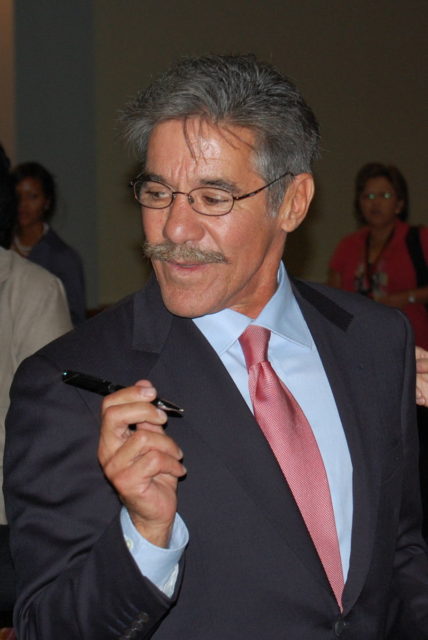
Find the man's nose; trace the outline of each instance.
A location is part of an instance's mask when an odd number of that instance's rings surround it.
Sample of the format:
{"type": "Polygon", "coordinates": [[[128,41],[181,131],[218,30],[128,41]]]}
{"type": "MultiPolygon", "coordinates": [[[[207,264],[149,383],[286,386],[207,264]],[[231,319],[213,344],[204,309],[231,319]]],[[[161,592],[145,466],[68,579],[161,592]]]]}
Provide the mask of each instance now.
{"type": "Polygon", "coordinates": [[[191,241],[198,240],[204,235],[203,216],[194,211],[190,204],[188,194],[181,192],[175,192],[173,201],[170,205],[164,227],[164,236],[169,240],[175,243],[182,243],[191,240],[191,241]]]}

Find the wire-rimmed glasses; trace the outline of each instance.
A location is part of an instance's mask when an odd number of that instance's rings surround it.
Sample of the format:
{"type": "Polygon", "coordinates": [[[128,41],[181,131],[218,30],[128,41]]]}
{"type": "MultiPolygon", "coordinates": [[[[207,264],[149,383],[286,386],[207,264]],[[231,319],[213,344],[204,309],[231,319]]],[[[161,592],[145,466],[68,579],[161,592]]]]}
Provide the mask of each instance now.
{"type": "Polygon", "coordinates": [[[129,183],[133,188],[135,198],[142,207],[153,209],[164,209],[170,207],[177,195],[182,195],[186,196],[189,204],[195,212],[203,215],[212,216],[222,216],[228,214],[232,209],[235,202],[254,196],[283,178],[288,175],[293,176],[291,172],[287,171],[272,181],[249,193],[239,196],[234,196],[231,192],[219,187],[211,186],[204,186],[193,189],[189,192],[174,191],[168,186],[158,181],[151,179],[149,175],[145,174],[141,174],[129,183]]]}

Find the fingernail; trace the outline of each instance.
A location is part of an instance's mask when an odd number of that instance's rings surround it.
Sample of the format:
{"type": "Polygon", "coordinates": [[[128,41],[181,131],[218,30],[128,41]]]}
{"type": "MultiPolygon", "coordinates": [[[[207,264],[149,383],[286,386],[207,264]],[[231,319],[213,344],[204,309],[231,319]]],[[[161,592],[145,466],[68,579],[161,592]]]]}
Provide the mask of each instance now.
{"type": "Polygon", "coordinates": [[[152,399],[155,394],[155,389],[152,387],[140,387],[139,390],[140,395],[144,398],[152,399]]]}

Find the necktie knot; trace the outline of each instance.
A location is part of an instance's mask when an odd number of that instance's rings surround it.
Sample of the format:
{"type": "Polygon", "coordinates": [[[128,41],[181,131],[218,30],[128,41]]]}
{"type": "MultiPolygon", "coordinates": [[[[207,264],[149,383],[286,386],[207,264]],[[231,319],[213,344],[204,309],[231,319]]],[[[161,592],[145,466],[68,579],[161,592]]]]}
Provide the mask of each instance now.
{"type": "Polygon", "coordinates": [[[248,372],[251,366],[268,360],[267,352],[268,350],[268,345],[271,333],[270,330],[263,327],[251,324],[247,328],[240,337],[239,341],[243,350],[248,372]]]}

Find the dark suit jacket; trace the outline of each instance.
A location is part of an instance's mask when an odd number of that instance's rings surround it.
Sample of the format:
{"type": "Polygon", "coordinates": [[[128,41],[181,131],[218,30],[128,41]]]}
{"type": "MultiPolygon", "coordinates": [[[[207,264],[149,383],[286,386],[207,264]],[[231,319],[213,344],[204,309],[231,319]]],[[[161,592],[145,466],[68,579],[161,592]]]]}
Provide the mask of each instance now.
{"type": "Polygon", "coordinates": [[[13,387],[12,406],[7,424],[6,471],[6,498],[19,591],[16,619],[20,640],[107,640],[115,638],[154,638],[161,640],[326,640],[341,636],[347,640],[420,640],[428,638],[428,561],[420,530],[415,417],[413,344],[408,324],[402,314],[355,295],[297,282],[295,294],[317,345],[336,400],[348,442],[354,469],[354,515],[350,568],[344,594],[344,611],[341,615],[305,526],[273,455],[253,417],[220,360],[191,320],[172,316],[163,305],[157,285],[152,281],[147,288],[43,349],[22,365],[13,387]],[[61,383],[61,371],[66,368],[81,370],[127,385],[147,376],[162,395],[185,408],[184,418],[169,418],[168,432],[182,448],[188,473],[178,486],[179,511],[189,528],[190,540],[181,563],[175,594],[170,600],[140,574],[124,542],[119,523],[120,502],[97,463],[100,397],[61,383]]]}
{"type": "Polygon", "coordinates": [[[27,258],[31,261],[42,266],[55,275],[62,281],[66,293],[72,319],[74,326],[84,321],[86,317],[85,283],[83,267],[81,259],[77,252],[60,238],[51,227],[47,232],[31,250],[27,258]]]}

